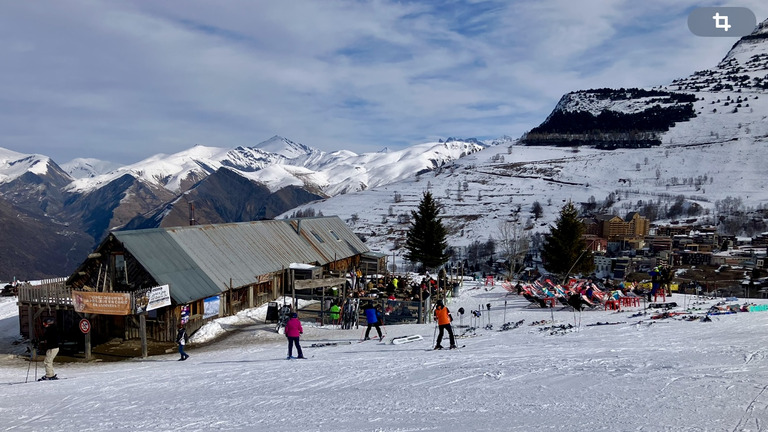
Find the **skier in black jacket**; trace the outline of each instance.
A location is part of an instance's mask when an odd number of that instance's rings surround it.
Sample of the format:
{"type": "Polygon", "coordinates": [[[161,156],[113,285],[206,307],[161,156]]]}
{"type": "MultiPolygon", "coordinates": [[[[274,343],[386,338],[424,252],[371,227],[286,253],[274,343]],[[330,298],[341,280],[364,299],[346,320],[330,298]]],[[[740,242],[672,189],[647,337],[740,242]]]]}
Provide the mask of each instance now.
{"type": "Polygon", "coordinates": [[[43,322],[44,330],[43,337],[39,342],[39,346],[41,349],[45,349],[45,358],[44,363],[46,375],[40,378],[39,381],[50,380],[58,380],[57,376],[54,371],[53,362],[59,351],[59,344],[60,344],[58,331],[54,323],[54,319],[49,317],[44,319],[43,322]]]}

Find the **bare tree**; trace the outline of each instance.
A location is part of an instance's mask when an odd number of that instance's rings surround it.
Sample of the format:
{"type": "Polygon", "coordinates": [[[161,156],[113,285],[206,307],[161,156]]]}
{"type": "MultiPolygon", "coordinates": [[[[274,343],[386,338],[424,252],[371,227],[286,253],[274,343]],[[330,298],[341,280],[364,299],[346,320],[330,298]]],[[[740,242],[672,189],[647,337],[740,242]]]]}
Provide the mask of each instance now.
{"type": "Polygon", "coordinates": [[[500,222],[498,227],[499,239],[497,243],[499,247],[499,253],[505,257],[509,264],[508,271],[508,275],[511,280],[518,264],[521,263],[528,250],[530,238],[528,232],[523,229],[522,225],[516,222],[507,220],[500,222]]]}

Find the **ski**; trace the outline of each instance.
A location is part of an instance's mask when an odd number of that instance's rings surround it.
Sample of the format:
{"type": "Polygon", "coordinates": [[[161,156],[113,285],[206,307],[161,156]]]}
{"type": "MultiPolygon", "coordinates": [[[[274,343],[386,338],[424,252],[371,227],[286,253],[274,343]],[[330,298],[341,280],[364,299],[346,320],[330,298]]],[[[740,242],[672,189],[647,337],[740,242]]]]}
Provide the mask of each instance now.
{"type": "Polygon", "coordinates": [[[352,343],[348,341],[343,341],[341,342],[325,342],[313,343],[309,346],[315,348],[324,347],[334,346],[345,345],[349,345],[352,343]]]}
{"type": "Polygon", "coordinates": [[[392,338],[391,343],[392,344],[396,345],[414,342],[417,341],[423,340],[423,337],[420,335],[411,335],[409,336],[404,336],[392,338]]]}
{"type": "MultiPolygon", "coordinates": [[[[425,351],[448,351],[453,350],[450,348],[437,348],[439,349],[432,348],[425,351]]],[[[460,349],[465,347],[467,345],[462,345],[458,346],[458,344],[454,349],[460,349]]]]}
{"type": "Polygon", "coordinates": [[[43,382],[56,381],[69,379],[66,377],[60,377],[62,378],[58,378],[55,380],[41,380],[43,381],[38,380],[26,381],[27,382],[22,381],[18,382],[14,382],[6,383],[8,385],[28,384],[39,382],[43,382]]]}
{"type": "Polygon", "coordinates": [[[374,341],[378,341],[382,342],[386,337],[387,336],[383,336],[380,340],[378,337],[372,337],[368,339],[363,339],[358,341],[358,343],[362,343],[370,340],[374,341]]]}
{"type": "Polygon", "coordinates": [[[626,324],[626,322],[624,321],[620,321],[616,322],[597,322],[592,324],[588,324],[585,326],[598,326],[611,325],[626,324]]]}

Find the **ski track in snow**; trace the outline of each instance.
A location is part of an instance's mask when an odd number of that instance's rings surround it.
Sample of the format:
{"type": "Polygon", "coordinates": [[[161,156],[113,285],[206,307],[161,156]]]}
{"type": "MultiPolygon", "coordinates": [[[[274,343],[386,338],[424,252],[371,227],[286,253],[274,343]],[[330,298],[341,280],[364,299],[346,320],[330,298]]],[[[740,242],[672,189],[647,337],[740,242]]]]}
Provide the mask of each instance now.
{"type": "MultiPolygon", "coordinates": [[[[388,326],[389,337],[419,334],[425,339],[407,344],[354,343],[361,329],[320,328],[306,322],[302,345],[309,359],[285,361],[286,344],[284,337],[265,330],[266,326],[251,323],[216,343],[189,348],[190,360],[177,363],[175,354],[111,363],[56,363],[56,372],[67,380],[4,386],[0,404],[3,430],[59,431],[156,430],[382,431],[492,430],[507,431],[761,431],[768,417],[768,373],[760,335],[768,317],[768,313],[738,313],[707,323],[669,320],[644,326],[627,317],[640,309],[633,307],[620,314],[597,310],[575,315],[572,311],[529,309],[526,301],[497,288],[487,292],[466,289],[447,306],[452,310],[493,301],[489,320],[497,330],[505,322],[526,321],[516,329],[501,331],[478,328],[474,337],[461,339],[465,349],[432,351],[434,324],[388,326]],[[571,332],[553,335],[540,329],[569,324],[575,325],[571,332]],[[310,348],[312,342],[354,341],[350,344],[310,348]],[[586,326],[591,323],[626,321],[626,325],[586,326]],[[530,322],[547,321],[531,327],[530,322]]],[[[30,365],[23,358],[0,358],[0,383],[20,382],[30,365]]]]}

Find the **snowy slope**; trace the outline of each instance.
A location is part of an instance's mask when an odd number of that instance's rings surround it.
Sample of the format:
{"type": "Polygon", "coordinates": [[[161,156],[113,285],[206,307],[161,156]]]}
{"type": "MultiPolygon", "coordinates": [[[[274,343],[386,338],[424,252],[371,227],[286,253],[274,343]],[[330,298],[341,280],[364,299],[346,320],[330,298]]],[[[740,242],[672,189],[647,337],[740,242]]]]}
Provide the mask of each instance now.
{"type": "Polygon", "coordinates": [[[36,154],[24,154],[1,148],[0,149],[0,183],[6,183],[14,180],[24,174],[28,172],[40,175],[44,175],[49,172],[49,164],[53,162],[49,157],[36,154]]]}
{"type": "Polygon", "coordinates": [[[70,175],[74,179],[94,177],[111,171],[120,168],[118,164],[93,158],[77,158],[60,165],[62,169],[70,175]]]}
{"type": "MultiPolygon", "coordinates": [[[[571,311],[531,309],[517,296],[509,296],[497,286],[487,291],[470,283],[458,298],[447,305],[454,313],[457,334],[465,332],[459,326],[472,324],[466,313],[460,320],[456,310],[484,308],[474,337],[458,339],[466,347],[456,351],[430,351],[434,330],[433,324],[387,326],[387,337],[421,334],[425,341],[402,345],[381,345],[373,341],[357,344],[362,329],[340,330],[305,322],[302,343],[307,360],[285,361],[286,339],[262,324],[256,311],[243,311],[239,321],[228,320],[229,338],[205,347],[188,346],[189,360],[179,363],[175,354],[111,363],[56,363],[56,373],[67,380],[3,386],[3,427],[7,430],[61,431],[146,430],[329,431],[424,431],[447,430],[498,431],[762,431],[768,409],[768,353],[753,336],[764,332],[768,311],[715,316],[712,322],[649,319],[650,315],[631,317],[642,308],[631,308],[620,313],[599,310],[575,314],[571,311]],[[351,342],[351,344],[311,349],[314,342],[351,342]],[[524,321],[517,329],[499,332],[502,323],[524,321]],[[550,330],[553,325],[574,325],[574,329],[562,333],[550,330]],[[530,324],[554,319],[554,323],[530,324]],[[616,324],[591,326],[599,322],[616,324]],[[489,321],[493,329],[483,329],[489,321]]],[[[23,383],[28,370],[32,379],[36,368],[22,358],[2,358],[0,383],[23,383]]],[[[691,306],[703,309],[716,302],[709,300],[691,306]]],[[[671,300],[687,303],[680,295],[671,300]]]]}

